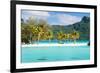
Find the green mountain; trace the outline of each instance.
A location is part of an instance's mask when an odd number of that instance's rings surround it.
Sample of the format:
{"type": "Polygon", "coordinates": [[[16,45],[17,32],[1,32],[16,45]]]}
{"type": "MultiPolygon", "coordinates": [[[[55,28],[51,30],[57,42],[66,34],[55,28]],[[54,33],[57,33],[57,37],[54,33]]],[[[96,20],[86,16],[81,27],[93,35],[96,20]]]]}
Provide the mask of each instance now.
{"type": "Polygon", "coordinates": [[[52,25],[52,29],[55,35],[56,34],[58,33],[56,32],[63,31],[65,33],[70,33],[74,31],[72,30],[75,30],[79,32],[80,32],[80,39],[83,40],[84,39],[85,40],[89,40],[90,32],[90,18],[86,16],[84,16],[80,22],[75,23],[71,25],[63,25],[65,26],[57,25],[52,25]]]}
{"type": "Polygon", "coordinates": [[[90,33],[90,18],[85,16],[84,16],[80,22],[73,24],[74,29],[80,32],[80,34],[81,38],[79,39],[89,39],[90,33]]]}

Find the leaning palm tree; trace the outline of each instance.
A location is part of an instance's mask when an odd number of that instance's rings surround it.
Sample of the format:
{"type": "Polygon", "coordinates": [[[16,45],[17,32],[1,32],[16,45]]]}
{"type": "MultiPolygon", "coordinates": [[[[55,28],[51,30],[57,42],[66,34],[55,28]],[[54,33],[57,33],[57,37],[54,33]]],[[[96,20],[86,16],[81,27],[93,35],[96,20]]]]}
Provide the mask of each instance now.
{"type": "Polygon", "coordinates": [[[58,42],[62,44],[63,43],[62,40],[64,40],[64,33],[61,31],[57,33],[57,39],[60,41],[58,42]]]}
{"type": "Polygon", "coordinates": [[[73,34],[72,32],[71,35],[71,39],[75,40],[74,41],[75,44],[77,38],[78,40],[80,36],[79,32],[74,30],[73,34]]]}
{"type": "Polygon", "coordinates": [[[32,15],[31,18],[30,16],[26,23],[27,27],[28,32],[29,30],[29,36],[30,40],[29,40],[31,44],[33,37],[34,36],[35,36],[34,32],[35,34],[35,28],[33,27],[35,27],[37,22],[32,15]]]}
{"type": "Polygon", "coordinates": [[[47,21],[41,19],[39,20],[39,24],[38,31],[39,29],[38,38],[39,36],[38,40],[41,39],[42,40],[49,39],[49,41],[52,37],[52,32],[51,28],[48,24],[47,21]],[[40,38],[40,36],[41,36],[41,37],[40,38]]]}
{"type": "Polygon", "coordinates": [[[32,39],[35,43],[37,40],[37,35],[39,31],[38,32],[38,27],[35,25],[32,30],[33,36],[32,35],[32,39]]]}
{"type": "Polygon", "coordinates": [[[32,41],[32,34],[33,36],[32,32],[32,28],[33,26],[29,24],[24,24],[26,25],[22,25],[21,28],[21,37],[23,42],[26,41],[28,41],[25,43],[31,43],[32,41]]]}
{"type": "Polygon", "coordinates": [[[53,37],[53,32],[50,30],[48,30],[46,34],[46,37],[49,41],[50,42],[53,37]]]}
{"type": "Polygon", "coordinates": [[[43,32],[43,29],[39,26],[37,26],[37,28],[35,30],[37,41],[38,44],[39,42],[39,41],[43,32]]]}
{"type": "Polygon", "coordinates": [[[64,34],[65,36],[65,41],[69,39],[69,34],[64,34]]]}

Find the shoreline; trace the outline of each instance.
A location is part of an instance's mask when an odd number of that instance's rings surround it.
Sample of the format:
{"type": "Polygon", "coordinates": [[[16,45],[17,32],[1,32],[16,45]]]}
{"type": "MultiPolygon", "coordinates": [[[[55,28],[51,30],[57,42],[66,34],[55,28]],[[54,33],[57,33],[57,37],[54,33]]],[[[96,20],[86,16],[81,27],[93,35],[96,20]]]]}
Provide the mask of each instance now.
{"type": "Polygon", "coordinates": [[[77,43],[70,43],[68,44],[22,44],[21,47],[31,47],[44,46],[87,46],[85,45],[89,46],[87,44],[89,43],[79,43],[81,44],[77,43]]]}

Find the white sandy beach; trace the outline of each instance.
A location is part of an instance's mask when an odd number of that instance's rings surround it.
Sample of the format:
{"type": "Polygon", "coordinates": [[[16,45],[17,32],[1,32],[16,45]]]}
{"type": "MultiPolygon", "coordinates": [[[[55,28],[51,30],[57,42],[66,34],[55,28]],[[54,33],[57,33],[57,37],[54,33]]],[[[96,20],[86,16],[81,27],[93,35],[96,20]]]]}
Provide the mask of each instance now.
{"type": "Polygon", "coordinates": [[[86,43],[75,43],[65,44],[61,44],[55,43],[57,44],[23,44],[22,47],[28,47],[41,46],[86,46],[88,44],[86,43]]]}

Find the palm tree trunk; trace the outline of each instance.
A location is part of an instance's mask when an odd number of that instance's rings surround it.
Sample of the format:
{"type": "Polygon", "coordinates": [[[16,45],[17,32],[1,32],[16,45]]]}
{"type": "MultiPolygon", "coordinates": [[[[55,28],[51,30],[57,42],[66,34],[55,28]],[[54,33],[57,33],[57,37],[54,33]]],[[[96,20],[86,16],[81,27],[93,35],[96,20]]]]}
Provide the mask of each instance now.
{"type": "Polygon", "coordinates": [[[38,35],[38,44],[39,42],[40,36],[40,32],[38,35]]]}
{"type": "Polygon", "coordinates": [[[31,37],[32,37],[30,33],[30,40],[29,42],[31,45],[32,39],[31,37]]]}

